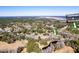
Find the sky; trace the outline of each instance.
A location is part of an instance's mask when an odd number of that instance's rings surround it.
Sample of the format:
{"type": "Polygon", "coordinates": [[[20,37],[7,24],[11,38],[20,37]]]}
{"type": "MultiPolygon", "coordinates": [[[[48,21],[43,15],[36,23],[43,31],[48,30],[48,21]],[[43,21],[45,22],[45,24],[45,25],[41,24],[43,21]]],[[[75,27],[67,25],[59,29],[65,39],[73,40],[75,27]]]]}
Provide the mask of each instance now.
{"type": "Polygon", "coordinates": [[[79,6],[0,6],[0,16],[65,16],[67,14],[79,13],[79,6]]]}

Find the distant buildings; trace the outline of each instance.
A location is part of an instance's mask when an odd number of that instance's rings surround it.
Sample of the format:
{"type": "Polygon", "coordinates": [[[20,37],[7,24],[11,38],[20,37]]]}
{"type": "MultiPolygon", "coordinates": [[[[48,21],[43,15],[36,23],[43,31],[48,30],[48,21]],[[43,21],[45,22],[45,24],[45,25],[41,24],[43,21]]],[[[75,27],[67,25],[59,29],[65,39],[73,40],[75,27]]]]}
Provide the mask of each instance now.
{"type": "Polygon", "coordinates": [[[66,15],[66,19],[67,21],[65,22],[70,22],[79,21],[79,13],[74,13],[76,14],[70,14],[66,15]]]}

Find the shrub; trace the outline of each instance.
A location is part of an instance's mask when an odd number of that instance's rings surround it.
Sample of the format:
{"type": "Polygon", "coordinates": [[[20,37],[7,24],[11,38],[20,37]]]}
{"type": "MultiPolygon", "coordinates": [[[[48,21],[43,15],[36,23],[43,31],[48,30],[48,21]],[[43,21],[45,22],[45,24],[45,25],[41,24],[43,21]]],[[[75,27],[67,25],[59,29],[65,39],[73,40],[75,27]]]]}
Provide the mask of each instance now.
{"type": "Polygon", "coordinates": [[[39,43],[45,45],[47,45],[47,41],[45,40],[40,40],[39,43]]]}
{"type": "MultiPolygon", "coordinates": [[[[66,29],[72,33],[77,34],[79,34],[79,32],[78,28],[74,28],[73,24],[71,23],[70,22],[68,29],[66,29]]],[[[78,25],[77,22],[76,24],[78,25]]],[[[78,27],[78,26],[77,25],[77,27],[78,27]]]]}
{"type": "Polygon", "coordinates": [[[70,41],[65,41],[65,44],[72,47],[76,53],[79,53],[79,40],[72,40],[70,41]]]}
{"type": "Polygon", "coordinates": [[[38,43],[37,45],[35,40],[28,40],[27,48],[27,52],[30,52],[28,53],[33,52],[37,52],[37,53],[41,52],[41,50],[38,45],[38,43]]]}

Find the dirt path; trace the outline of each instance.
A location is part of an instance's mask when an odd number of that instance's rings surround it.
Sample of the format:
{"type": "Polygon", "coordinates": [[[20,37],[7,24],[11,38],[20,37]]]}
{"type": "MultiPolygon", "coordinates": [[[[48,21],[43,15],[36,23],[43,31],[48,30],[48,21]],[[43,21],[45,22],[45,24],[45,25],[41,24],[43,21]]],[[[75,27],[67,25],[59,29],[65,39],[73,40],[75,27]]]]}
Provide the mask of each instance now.
{"type": "Polygon", "coordinates": [[[64,46],[64,47],[60,49],[55,51],[55,53],[74,53],[74,52],[73,48],[68,46],[64,46]]]}

